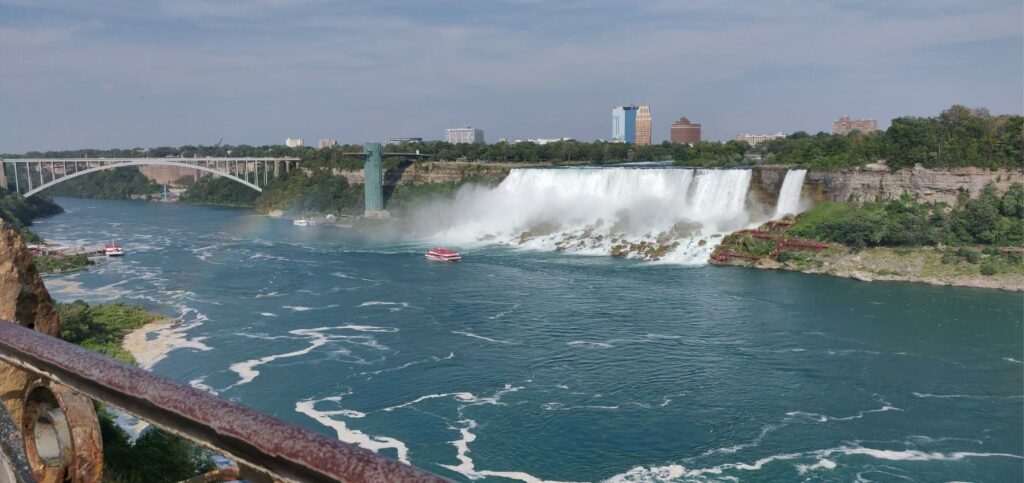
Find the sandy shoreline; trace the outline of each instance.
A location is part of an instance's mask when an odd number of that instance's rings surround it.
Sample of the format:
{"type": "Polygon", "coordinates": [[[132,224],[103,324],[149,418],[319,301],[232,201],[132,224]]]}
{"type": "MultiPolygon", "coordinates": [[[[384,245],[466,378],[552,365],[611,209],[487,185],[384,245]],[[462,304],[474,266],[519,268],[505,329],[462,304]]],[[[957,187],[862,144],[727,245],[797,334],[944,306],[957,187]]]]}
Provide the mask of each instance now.
{"type": "Polygon", "coordinates": [[[147,324],[127,334],[122,341],[122,347],[132,355],[140,367],[148,370],[157,362],[165,357],[170,351],[174,349],[181,335],[168,330],[174,327],[180,321],[175,318],[164,318],[147,324]],[[155,333],[155,339],[148,336],[155,333]]]}

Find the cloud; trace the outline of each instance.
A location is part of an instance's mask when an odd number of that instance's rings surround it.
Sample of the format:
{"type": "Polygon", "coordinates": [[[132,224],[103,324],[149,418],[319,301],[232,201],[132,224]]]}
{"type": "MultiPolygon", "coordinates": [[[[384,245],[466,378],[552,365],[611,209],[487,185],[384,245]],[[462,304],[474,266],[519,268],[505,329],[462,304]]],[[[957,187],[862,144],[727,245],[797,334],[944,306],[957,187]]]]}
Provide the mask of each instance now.
{"type": "Polygon", "coordinates": [[[488,130],[488,137],[607,137],[610,106],[626,102],[651,102],[655,115],[656,140],[666,135],[669,123],[682,114],[703,122],[711,138],[729,138],[738,131],[825,130],[830,119],[855,107],[882,121],[899,114],[931,115],[952,102],[983,102],[995,112],[1020,112],[1023,94],[1014,72],[1021,71],[1022,6],[1011,1],[911,0],[904,2],[787,0],[760,2],[756,8],[738,0],[556,1],[509,0],[486,2],[329,2],[325,0],[258,0],[254,2],[199,0],[140,2],[117,0],[35,2],[0,0],[0,105],[0,152],[54,147],[191,143],[210,137],[209,129],[251,144],[278,142],[286,135],[332,137],[357,143],[396,134],[437,137],[447,125],[468,122],[488,130]],[[163,124],[138,122],[155,110],[163,124]],[[1006,53],[1001,60],[978,52],[1006,53]]]}

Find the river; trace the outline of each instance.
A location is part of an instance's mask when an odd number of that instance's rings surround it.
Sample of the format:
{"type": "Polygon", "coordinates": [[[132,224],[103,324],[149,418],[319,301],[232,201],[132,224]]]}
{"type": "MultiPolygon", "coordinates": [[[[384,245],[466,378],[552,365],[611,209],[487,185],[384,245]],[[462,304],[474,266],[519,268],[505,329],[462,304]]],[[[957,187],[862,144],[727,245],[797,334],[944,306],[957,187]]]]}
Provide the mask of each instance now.
{"type": "Polygon", "coordinates": [[[375,241],[338,227],[300,227],[247,210],[144,202],[57,199],[68,213],[39,221],[33,230],[52,241],[91,243],[118,240],[129,254],[83,272],[45,277],[56,300],[123,301],[182,318],[182,324],[162,334],[175,348],[151,370],[311,429],[355,443],[454,479],[504,476],[524,480],[799,480],[1023,481],[1024,341],[1021,294],[898,283],[871,283],[786,272],[666,264],[485,245],[461,246],[465,260],[459,264],[430,263],[423,258],[424,244],[375,241]]]}

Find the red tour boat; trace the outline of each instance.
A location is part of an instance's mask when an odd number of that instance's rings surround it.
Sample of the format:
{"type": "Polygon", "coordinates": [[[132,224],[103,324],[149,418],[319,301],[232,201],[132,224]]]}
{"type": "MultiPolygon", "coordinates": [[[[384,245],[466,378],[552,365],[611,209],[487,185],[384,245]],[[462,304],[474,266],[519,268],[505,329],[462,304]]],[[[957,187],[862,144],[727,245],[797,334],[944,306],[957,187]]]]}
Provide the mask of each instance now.
{"type": "Polygon", "coordinates": [[[459,252],[444,248],[432,248],[425,255],[427,259],[435,261],[453,262],[462,260],[459,252]]]}

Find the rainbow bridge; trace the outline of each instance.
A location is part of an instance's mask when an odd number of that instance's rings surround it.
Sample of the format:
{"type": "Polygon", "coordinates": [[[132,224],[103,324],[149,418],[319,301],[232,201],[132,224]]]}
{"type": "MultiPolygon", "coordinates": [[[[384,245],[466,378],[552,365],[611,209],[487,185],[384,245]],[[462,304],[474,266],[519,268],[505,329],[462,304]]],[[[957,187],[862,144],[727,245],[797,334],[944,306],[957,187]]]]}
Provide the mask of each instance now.
{"type": "Polygon", "coordinates": [[[8,158],[0,159],[0,186],[27,197],[67,180],[98,171],[123,167],[153,165],[184,167],[206,172],[225,177],[259,191],[269,183],[271,178],[275,178],[295,167],[301,162],[299,157],[217,157],[173,158],[8,158]]]}

